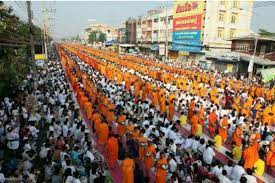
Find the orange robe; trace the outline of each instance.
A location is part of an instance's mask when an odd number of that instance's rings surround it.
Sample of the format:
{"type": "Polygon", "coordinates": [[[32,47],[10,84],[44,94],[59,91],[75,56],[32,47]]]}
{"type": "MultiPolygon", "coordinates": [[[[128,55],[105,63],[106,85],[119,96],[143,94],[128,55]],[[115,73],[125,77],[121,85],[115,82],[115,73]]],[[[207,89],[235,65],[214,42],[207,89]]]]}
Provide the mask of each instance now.
{"type": "Polygon", "coordinates": [[[258,148],[257,143],[253,143],[255,144],[251,145],[244,150],[243,155],[244,163],[244,167],[245,169],[250,168],[252,169],[255,163],[259,158],[259,156],[257,146],[258,148]]]}
{"type": "Polygon", "coordinates": [[[201,107],[198,114],[199,119],[199,123],[203,128],[204,124],[204,108],[201,107]]]}
{"type": "Polygon", "coordinates": [[[139,159],[143,160],[145,156],[147,147],[147,139],[144,137],[138,137],[137,139],[139,146],[138,150],[139,152],[139,159]]]}
{"type": "Polygon", "coordinates": [[[173,118],[175,111],[175,107],[173,102],[172,101],[169,103],[168,110],[168,119],[170,122],[173,118]]]}
{"type": "Polygon", "coordinates": [[[107,124],[105,123],[101,123],[103,124],[100,124],[98,132],[98,138],[99,144],[104,145],[107,141],[109,134],[109,128],[107,124]]]}
{"type": "Polygon", "coordinates": [[[134,183],[134,172],[135,164],[133,160],[134,159],[127,158],[123,160],[121,166],[122,182],[123,183],[134,183]]]}
{"type": "Polygon", "coordinates": [[[113,168],[115,165],[118,158],[118,142],[117,138],[113,137],[112,137],[108,139],[106,147],[106,151],[108,156],[108,161],[111,168],[113,168]]]}
{"type": "Polygon", "coordinates": [[[165,159],[160,159],[157,161],[157,165],[156,178],[155,183],[166,183],[166,178],[167,170],[163,169],[162,167],[163,165],[168,166],[167,163],[167,159],[163,158],[165,159]]]}
{"type": "Polygon", "coordinates": [[[199,119],[197,115],[193,115],[191,119],[191,132],[193,135],[197,135],[198,131],[198,127],[199,119]]]}
{"type": "Polygon", "coordinates": [[[238,127],[237,127],[234,132],[233,136],[233,140],[236,144],[237,146],[241,146],[242,144],[242,137],[241,136],[243,135],[243,131],[242,128],[238,127]]]}
{"type": "Polygon", "coordinates": [[[214,133],[216,129],[217,116],[215,112],[211,112],[209,115],[208,119],[209,123],[208,125],[210,134],[214,134],[214,133]]]}
{"type": "Polygon", "coordinates": [[[154,156],[156,153],[155,147],[153,144],[147,147],[145,156],[144,160],[145,170],[146,172],[150,170],[153,166],[154,162],[154,156]]]}
{"type": "Polygon", "coordinates": [[[226,141],[228,136],[227,133],[228,122],[227,119],[222,118],[220,122],[219,133],[220,136],[222,137],[223,141],[226,141]]]}

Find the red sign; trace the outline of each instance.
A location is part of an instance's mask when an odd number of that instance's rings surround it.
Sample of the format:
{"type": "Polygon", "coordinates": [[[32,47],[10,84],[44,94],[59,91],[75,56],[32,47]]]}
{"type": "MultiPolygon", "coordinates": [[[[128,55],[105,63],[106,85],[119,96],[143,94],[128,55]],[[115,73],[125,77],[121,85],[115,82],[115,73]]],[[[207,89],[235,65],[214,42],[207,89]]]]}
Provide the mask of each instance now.
{"type": "Polygon", "coordinates": [[[183,30],[201,30],[202,17],[201,13],[200,15],[195,15],[184,17],[174,18],[173,23],[173,29],[174,31],[183,30]]]}
{"type": "Polygon", "coordinates": [[[176,13],[180,13],[190,11],[197,8],[198,6],[198,2],[191,2],[189,3],[187,2],[183,5],[181,5],[179,4],[176,9],[176,13]]]}

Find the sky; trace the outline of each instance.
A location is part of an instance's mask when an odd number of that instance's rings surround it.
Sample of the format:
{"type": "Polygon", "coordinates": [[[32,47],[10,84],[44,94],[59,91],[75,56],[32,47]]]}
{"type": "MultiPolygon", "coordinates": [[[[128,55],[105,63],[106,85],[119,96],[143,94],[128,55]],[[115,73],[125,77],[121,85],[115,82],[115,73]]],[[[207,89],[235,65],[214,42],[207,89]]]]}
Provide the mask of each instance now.
{"type": "MultiPolygon", "coordinates": [[[[43,19],[41,11],[43,7],[49,9],[56,10],[55,13],[51,13],[51,17],[55,17],[55,23],[52,22],[54,29],[54,37],[59,38],[66,37],[75,36],[83,31],[89,24],[96,23],[102,23],[111,25],[116,26],[120,26],[123,21],[130,17],[134,18],[145,14],[148,10],[157,8],[163,6],[171,6],[173,1],[158,1],[154,0],[155,1],[86,1],[32,1],[32,9],[34,13],[34,23],[37,25],[42,25],[43,19]]],[[[275,25],[274,21],[275,17],[275,5],[271,6],[259,7],[253,9],[252,29],[255,33],[260,28],[266,29],[272,32],[275,32],[275,25]]],[[[18,14],[23,20],[27,20],[27,15],[26,11],[23,11],[25,6],[25,2],[20,2],[18,6],[18,2],[6,2],[7,5],[11,5],[14,9],[16,14],[18,14]],[[24,8],[20,7],[20,4],[24,6],[24,8]]]]}

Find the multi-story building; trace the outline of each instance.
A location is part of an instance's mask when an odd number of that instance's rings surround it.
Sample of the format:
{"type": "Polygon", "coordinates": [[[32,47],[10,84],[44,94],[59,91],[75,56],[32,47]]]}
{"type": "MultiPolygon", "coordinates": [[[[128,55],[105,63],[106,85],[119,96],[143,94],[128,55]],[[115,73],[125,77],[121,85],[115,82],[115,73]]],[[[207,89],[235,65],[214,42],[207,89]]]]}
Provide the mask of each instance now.
{"type": "Polygon", "coordinates": [[[173,50],[183,51],[191,53],[201,53],[206,50],[223,52],[230,51],[231,45],[230,38],[246,35],[251,32],[251,22],[253,10],[253,0],[249,0],[245,1],[237,0],[228,1],[224,0],[216,1],[209,0],[203,1],[197,1],[177,0],[174,5],[173,34],[173,50]]]}
{"type": "Polygon", "coordinates": [[[117,42],[120,43],[126,43],[126,31],[125,22],[123,22],[119,28],[117,30],[117,42]]]}
{"type": "Polygon", "coordinates": [[[125,30],[126,34],[126,42],[129,43],[136,43],[136,29],[137,19],[133,19],[129,18],[125,23],[126,31],[125,30]]]}
{"type": "Polygon", "coordinates": [[[116,28],[109,25],[103,24],[93,24],[91,25],[87,28],[85,29],[85,33],[88,34],[94,31],[98,31],[103,33],[106,34],[106,41],[110,41],[117,40],[117,30],[116,28]]]}
{"type": "Polygon", "coordinates": [[[227,1],[223,0],[219,1],[212,1],[208,0],[206,3],[202,36],[202,40],[204,45],[208,46],[211,50],[226,51],[230,51],[231,43],[230,39],[250,34],[251,30],[251,24],[253,9],[253,4],[254,4],[253,0],[248,0],[244,1],[238,0],[227,1]]]}

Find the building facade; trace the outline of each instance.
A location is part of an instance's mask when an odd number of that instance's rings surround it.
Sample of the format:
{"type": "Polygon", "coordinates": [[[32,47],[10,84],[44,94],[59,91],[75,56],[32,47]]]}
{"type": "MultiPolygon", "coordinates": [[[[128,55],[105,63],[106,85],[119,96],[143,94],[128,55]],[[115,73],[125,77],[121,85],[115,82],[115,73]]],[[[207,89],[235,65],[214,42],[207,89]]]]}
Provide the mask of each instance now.
{"type": "Polygon", "coordinates": [[[130,19],[130,18],[125,22],[125,26],[126,30],[125,29],[126,35],[126,43],[136,43],[136,29],[137,19],[130,19]]]}
{"type": "Polygon", "coordinates": [[[243,54],[253,55],[254,53],[255,46],[256,46],[256,50],[255,55],[256,56],[267,59],[273,61],[275,61],[275,38],[272,38],[259,36],[257,37],[252,35],[250,36],[246,36],[235,38],[232,39],[231,51],[236,52],[245,53],[243,54]]]}
{"type": "Polygon", "coordinates": [[[243,1],[239,0],[225,1],[227,0],[213,1],[209,0],[205,1],[191,1],[179,0],[174,2],[173,37],[173,50],[182,51],[193,53],[202,53],[209,50],[223,52],[229,52],[231,48],[231,38],[246,35],[251,32],[251,23],[254,1],[252,0],[243,1]]]}
{"type": "Polygon", "coordinates": [[[118,36],[117,30],[118,29],[114,27],[106,24],[93,24],[91,25],[87,28],[85,30],[85,34],[88,35],[92,32],[95,31],[101,32],[105,34],[106,36],[106,41],[112,41],[117,40],[117,34],[118,36]]]}
{"type": "Polygon", "coordinates": [[[211,50],[214,50],[226,52],[230,51],[231,47],[231,43],[230,39],[250,34],[251,32],[251,22],[252,18],[254,1],[250,0],[243,1],[239,0],[226,1],[226,0],[217,1],[213,1],[207,0],[205,4],[205,11],[203,28],[202,35],[203,44],[211,50]]]}

